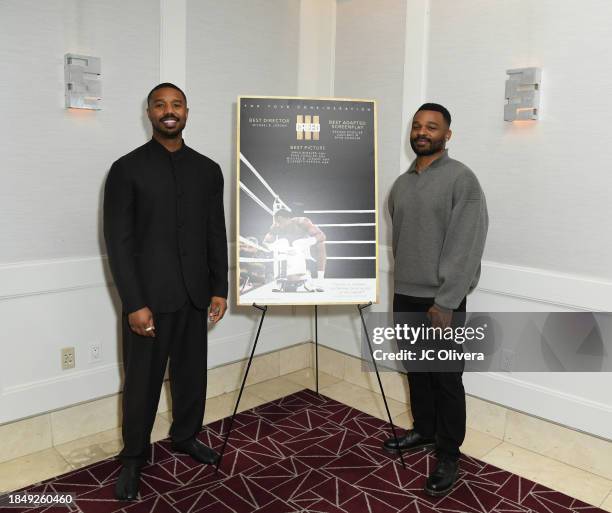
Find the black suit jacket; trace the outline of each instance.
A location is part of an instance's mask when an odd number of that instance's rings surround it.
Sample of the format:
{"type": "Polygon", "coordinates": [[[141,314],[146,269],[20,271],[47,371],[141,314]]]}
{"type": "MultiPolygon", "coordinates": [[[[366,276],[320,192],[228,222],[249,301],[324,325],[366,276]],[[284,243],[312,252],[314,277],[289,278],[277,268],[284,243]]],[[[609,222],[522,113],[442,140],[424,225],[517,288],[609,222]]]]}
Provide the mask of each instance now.
{"type": "Polygon", "coordinates": [[[177,152],[170,152],[156,140],[152,140],[114,162],[106,179],[104,199],[104,233],[111,270],[126,313],[130,313],[147,305],[153,312],[174,312],[184,305],[188,295],[196,307],[204,309],[209,305],[211,296],[227,297],[228,289],[227,243],[223,203],[223,175],[218,164],[185,145],[177,152]]]}

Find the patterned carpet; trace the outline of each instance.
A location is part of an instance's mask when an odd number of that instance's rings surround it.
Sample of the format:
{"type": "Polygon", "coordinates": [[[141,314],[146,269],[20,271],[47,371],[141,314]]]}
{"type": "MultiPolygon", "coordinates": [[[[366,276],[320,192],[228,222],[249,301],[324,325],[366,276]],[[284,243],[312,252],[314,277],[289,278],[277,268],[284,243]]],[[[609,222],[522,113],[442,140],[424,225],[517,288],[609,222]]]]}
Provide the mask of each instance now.
{"type": "MultiPolygon", "coordinates": [[[[432,498],[421,492],[426,478],[436,461],[427,450],[405,455],[407,469],[403,470],[399,461],[381,450],[381,442],[389,436],[387,424],[380,420],[307,389],[296,393],[239,414],[235,420],[234,427],[222,465],[217,475],[211,467],[197,464],[187,456],[173,455],[166,440],[155,443],[152,464],[144,468],[141,491],[142,500],[136,503],[123,503],[113,500],[114,484],[119,468],[117,460],[107,460],[47,481],[26,490],[42,492],[76,492],[78,508],[70,510],[88,513],[430,513],[596,513],[602,510],[472,458],[462,456],[461,477],[452,493],[442,498],[432,498]]],[[[200,437],[207,444],[220,449],[228,424],[227,418],[206,426],[200,437]]],[[[66,513],[67,507],[30,509],[0,509],[2,513],[29,512],[66,513]]]]}

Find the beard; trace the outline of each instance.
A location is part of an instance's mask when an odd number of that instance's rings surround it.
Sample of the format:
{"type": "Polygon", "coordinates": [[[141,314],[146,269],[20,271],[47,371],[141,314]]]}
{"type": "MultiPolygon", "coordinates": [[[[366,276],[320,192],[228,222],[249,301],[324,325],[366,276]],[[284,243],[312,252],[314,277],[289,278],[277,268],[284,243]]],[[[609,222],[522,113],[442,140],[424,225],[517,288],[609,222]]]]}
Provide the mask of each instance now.
{"type": "Polygon", "coordinates": [[[172,138],[178,135],[183,131],[183,127],[177,127],[170,129],[167,128],[163,126],[159,127],[155,126],[152,129],[160,135],[167,138],[172,138]]]}
{"type": "Polygon", "coordinates": [[[441,151],[445,148],[445,140],[444,138],[437,140],[428,139],[424,138],[421,139],[417,138],[410,138],[410,144],[413,151],[417,156],[427,156],[432,155],[441,151]],[[420,140],[426,140],[427,144],[419,146],[415,143],[420,140]]]}

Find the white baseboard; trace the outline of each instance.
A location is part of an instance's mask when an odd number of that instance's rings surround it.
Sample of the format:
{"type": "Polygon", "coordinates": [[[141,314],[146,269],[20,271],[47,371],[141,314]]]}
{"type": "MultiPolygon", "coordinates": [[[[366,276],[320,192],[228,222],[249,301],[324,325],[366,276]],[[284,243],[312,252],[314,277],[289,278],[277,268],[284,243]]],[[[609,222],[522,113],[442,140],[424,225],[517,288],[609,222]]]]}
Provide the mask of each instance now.
{"type": "Polygon", "coordinates": [[[480,398],[500,405],[518,411],[593,435],[612,440],[612,406],[537,384],[531,383],[500,373],[465,373],[463,381],[467,393],[480,398]]]}
{"type": "MultiPolygon", "coordinates": [[[[29,262],[0,266],[0,316],[3,343],[12,356],[0,359],[0,424],[118,393],[121,385],[120,351],[116,296],[106,257],[29,262]],[[60,365],[60,348],[74,346],[76,353],[76,369],[62,371],[60,365]],[[92,362],[89,357],[89,347],[94,342],[101,345],[102,361],[92,362]]],[[[223,321],[209,331],[208,368],[243,359],[250,354],[260,316],[246,308],[230,307],[223,321]]],[[[278,307],[267,316],[261,332],[256,355],[277,350],[312,338],[309,317],[289,307],[278,307]]]]}
{"type": "MultiPolygon", "coordinates": [[[[496,373],[466,373],[464,381],[467,393],[485,400],[578,430],[608,439],[612,438],[612,402],[602,402],[602,391],[606,387],[607,374],[593,376],[587,381],[579,374],[567,374],[568,380],[556,380],[544,373],[530,374],[523,373],[520,378],[510,374],[496,373]]],[[[480,285],[468,301],[468,309],[475,311],[612,311],[612,283],[587,277],[550,272],[545,270],[525,268],[485,261],[482,265],[480,285]]],[[[322,319],[319,337],[321,344],[350,355],[361,357],[357,317],[356,312],[352,319],[348,316],[344,319],[333,316],[322,319]]],[[[392,280],[392,256],[389,246],[381,246],[379,253],[389,269],[389,274],[381,273],[381,279],[392,280]]],[[[391,304],[382,304],[378,310],[390,310],[391,304]]]]}

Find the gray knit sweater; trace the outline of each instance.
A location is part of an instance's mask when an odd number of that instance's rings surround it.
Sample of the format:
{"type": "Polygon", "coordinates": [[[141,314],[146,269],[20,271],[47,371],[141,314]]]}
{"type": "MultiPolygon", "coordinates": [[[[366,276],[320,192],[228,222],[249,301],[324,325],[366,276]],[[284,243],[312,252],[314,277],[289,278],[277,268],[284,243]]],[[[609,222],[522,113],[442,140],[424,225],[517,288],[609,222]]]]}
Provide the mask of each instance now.
{"type": "Polygon", "coordinates": [[[447,151],[420,174],[416,172],[416,159],[407,171],[398,177],[391,190],[388,204],[393,226],[393,241],[395,293],[413,296],[434,298],[437,305],[446,309],[454,309],[458,307],[462,299],[476,287],[480,276],[481,261],[488,227],[488,217],[485,196],[475,175],[467,166],[449,157],[447,151]]]}

